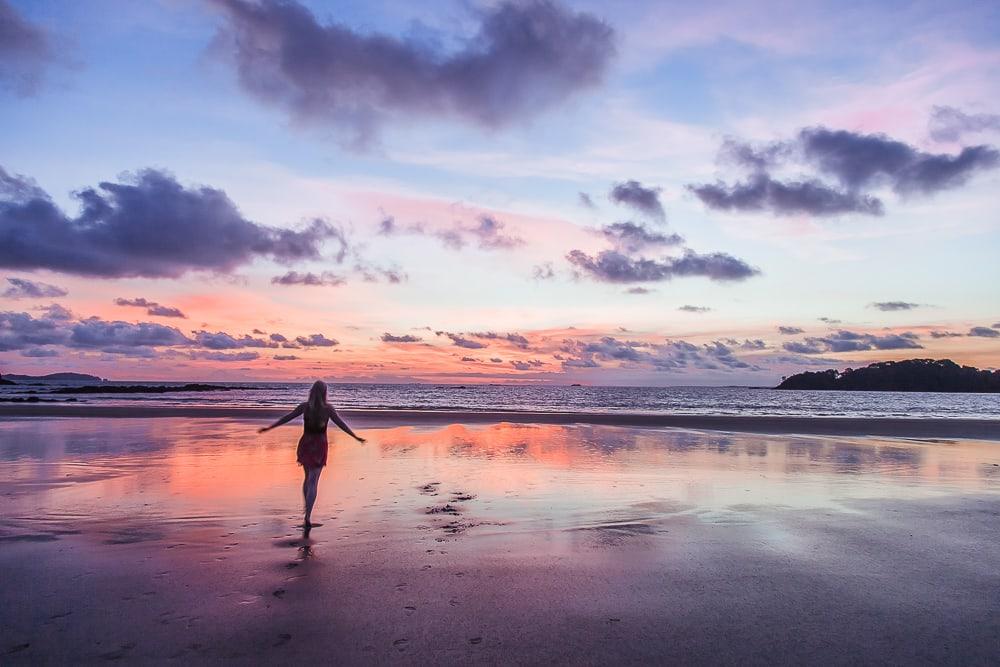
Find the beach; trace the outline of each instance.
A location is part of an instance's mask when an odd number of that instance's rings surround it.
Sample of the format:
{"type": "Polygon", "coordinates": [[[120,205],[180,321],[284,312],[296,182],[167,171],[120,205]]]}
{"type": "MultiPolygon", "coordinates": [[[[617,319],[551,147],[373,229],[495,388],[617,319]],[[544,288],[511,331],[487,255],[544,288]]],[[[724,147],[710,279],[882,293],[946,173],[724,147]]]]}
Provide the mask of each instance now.
{"type": "Polygon", "coordinates": [[[86,406],[4,406],[0,418],[0,562],[6,583],[0,590],[1,654],[5,663],[156,661],[261,663],[310,659],[347,664],[651,663],[720,664],[994,663],[1000,649],[1000,436],[992,420],[816,420],[670,421],[670,417],[356,411],[344,415],[369,441],[363,445],[334,436],[314,515],[321,525],[304,535],[301,525],[301,471],[293,461],[299,426],[257,434],[275,410],[215,413],[153,410],[142,419],[86,406]]]}

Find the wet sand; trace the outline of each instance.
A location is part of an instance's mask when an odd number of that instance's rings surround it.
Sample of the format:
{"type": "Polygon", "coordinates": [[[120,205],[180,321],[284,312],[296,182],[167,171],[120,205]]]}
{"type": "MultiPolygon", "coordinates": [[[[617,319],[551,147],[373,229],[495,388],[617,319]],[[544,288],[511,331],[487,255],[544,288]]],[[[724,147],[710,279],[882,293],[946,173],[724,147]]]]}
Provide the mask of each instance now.
{"type": "Polygon", "coordinates": [[[106,660],[262,663],[309,659],[340,663],[620,663],[996,663],[1000,647],[1000,444],[974,440],[772,435],[576,424],[459,424],[372,428],[364,447],[338,437],[322,479],[315,517],[324,524],[305,536],[299,528],[301,471],[293,464],[297,431],[290,426],[257,436],[258,421],[231,419],[6,418],[0,422],[0,572],[0,658],[6,664],[106,660]]]}
{"type": "MultiPolygon", "coordinates": [[[[885,418],[717,415],[561,412],[434,410],[349,409],[339,411],[349,422],[367,428],[378,428],[402,424],[427,425],[516,423],[521,424],[578,424],[635,427],[651,427],[725,431],[747,433],[901,437],[910,438],[958,438],[1000,440],[1000,420],[955,418],[885,418]]],[[[263,407],[248,408],[225,406],[85,405],[65,404],[0,404],[0,418],[13,417],[157,418],[164,417],[247,419],[273,420],[285,414],[288,410],[263,407]]]]}

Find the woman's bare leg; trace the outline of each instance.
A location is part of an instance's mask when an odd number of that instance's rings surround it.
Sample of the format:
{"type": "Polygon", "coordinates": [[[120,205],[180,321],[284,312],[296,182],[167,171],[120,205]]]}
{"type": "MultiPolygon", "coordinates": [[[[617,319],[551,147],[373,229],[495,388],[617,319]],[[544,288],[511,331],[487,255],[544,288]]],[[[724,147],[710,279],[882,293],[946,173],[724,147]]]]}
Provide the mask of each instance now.
{"type": "Polygon", "coordinates": [[[322,467],[316,467],[314,468],[309,468],[305,470],[305,478],[303,484],[303,492],[305,504],[305,517],[304,524],[307,526],[311,525],[311,514],[317,496],[318,488],[318,482],[322,471],[322,467]]]}

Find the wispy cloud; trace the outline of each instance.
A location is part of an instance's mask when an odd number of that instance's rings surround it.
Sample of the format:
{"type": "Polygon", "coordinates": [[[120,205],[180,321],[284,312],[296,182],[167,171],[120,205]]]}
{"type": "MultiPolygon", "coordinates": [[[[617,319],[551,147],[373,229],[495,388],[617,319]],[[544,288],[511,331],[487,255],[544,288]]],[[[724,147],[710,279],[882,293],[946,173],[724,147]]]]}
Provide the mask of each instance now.
{"type": "Polygon", "coordinates": [[[3,297],[11,299],[21,299],[56,298],[68,295],[68,291],[61,287],[45,283],[14,277],[9,277],[5,280],[11,285],[2,293],[3,297]]]}
{"type": "Polygon", "coordinates": [[[175,307],[165,306],[153,301],[140,297],[129,299],[120,297],[115,299],[114,303],[119,306],[144,308],[149,316],[176,318],[186,318],[186,315],[179,309],[175,307]]]}

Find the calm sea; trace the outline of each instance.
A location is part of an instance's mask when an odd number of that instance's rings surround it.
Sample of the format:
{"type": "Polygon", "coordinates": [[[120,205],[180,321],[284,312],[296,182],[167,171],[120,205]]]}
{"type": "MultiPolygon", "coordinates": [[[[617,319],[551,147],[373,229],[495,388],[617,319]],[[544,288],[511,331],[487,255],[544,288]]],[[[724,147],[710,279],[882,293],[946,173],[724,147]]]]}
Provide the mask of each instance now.
{"type": "MultiPolygon", "coordinates": [[[[951,394],[947,393],[781,391],[764,388],[729,387],[593,387],[501,385],[361,384],[330,384],[330,403],[341,408],[360,408],[582,412],[611,412],[657,414],[754,415],[973,418],[1000,419],[1000,394],[951,394]]],[[[225,383],[240,388],[224,392],[156,394],[99,394],[75,395],[76,404],[265,407],[293,406],[305,399],[309,385],[300,383],[225,383]]],[[[68,395],[44,396],[45,391],[58,385],[44,387],[0,386],[0,397],[25,396],[25,390],[36,390],[41,397],[65,400],[68,395]]]]}

